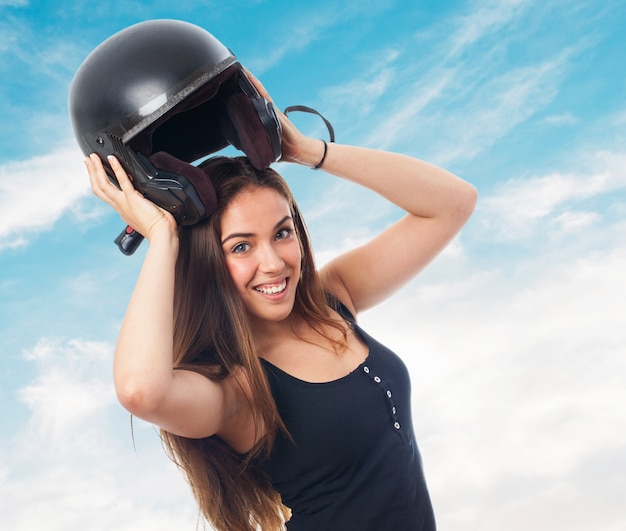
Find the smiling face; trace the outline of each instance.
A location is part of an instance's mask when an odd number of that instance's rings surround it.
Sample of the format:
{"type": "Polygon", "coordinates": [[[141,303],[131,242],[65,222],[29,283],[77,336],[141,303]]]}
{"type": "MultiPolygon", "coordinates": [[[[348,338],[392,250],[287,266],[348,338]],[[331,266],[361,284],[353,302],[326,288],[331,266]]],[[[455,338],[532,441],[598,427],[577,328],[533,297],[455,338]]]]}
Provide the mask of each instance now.
{"type": "Polygon", "coordinates": [[[300,272],[302,255],[299,241],[295,231],[289,203],[281,194],[271,188],[249,187],[240,192],[228,205],[221,218],[221,243],[228,271],[252,319],[263,321],[281,321],[287,318],[293,309],[300,272]]]}

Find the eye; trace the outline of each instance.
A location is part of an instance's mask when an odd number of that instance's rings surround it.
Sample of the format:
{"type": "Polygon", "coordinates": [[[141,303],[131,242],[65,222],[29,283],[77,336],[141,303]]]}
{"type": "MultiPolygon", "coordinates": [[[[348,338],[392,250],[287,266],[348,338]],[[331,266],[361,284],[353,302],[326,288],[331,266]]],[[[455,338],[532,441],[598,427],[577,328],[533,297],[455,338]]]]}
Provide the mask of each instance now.
{"type": "Polygon", "coordinates": [[[246,252],[250,247],[250,245],[249,244],[245,242],[241,242],[234,246],[231,250],[232,253],[239,254],[246,252]]]}
{"type": "Polygon", "coordinates": [[[276,234],[275,239],[277,240],[281,240],[289,238],[293,233],[293,229],[287,227],[280,229],[276,234]]]}

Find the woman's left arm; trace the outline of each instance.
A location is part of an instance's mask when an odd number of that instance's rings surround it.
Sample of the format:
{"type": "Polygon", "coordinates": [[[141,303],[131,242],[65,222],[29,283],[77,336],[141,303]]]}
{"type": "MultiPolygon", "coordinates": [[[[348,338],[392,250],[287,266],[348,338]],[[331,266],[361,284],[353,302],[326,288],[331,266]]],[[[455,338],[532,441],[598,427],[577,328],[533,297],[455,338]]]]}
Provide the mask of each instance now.
{"type": "MultiPolygon", "coordinates": [[[[359,312],[384,300],[412,278],[438,254],[462,228],[474,210],[477,194],[473,186],[452,174],[427,162],[394,153],[329,143],[322,167],[324,171],[366,187],[382,196],[407,212],[407,215],[369,242],[336,258],[326,266],[322,272],[330,290],[354,311],[359,312]]],[[[306,164],[315,164],[314,145],[308,142],[299,144],[303,149],[306,144],[310,153],[305,154],[306,148],[301,150],[298,159],[306,164]]],[[[317,162],[322,155],[323,144],[317,140],[317,162]]]]}
{"type": "MultiPolygon", "coordinates": [[[[322,273],[327,289],[347,305],[354,314],[373,306],[391,295],[413,277],[439,253],[461,229],[473,212],[477,197],[476,189],[467,182],[444,170],[426,162],[400,154],[332,143],[325,146],[322,141],[305,137],[282,113],[278,113],[282,128],[282,160],[315,167],[323,160],[321,167],[324,171],[370,189],[406,211],[407,215],[369,242],[336,258],[324,267],[322,273]]],[[[263,96],[271,101],[269,94],[260,82],[248,71],[252,81],[263,96]]]]}

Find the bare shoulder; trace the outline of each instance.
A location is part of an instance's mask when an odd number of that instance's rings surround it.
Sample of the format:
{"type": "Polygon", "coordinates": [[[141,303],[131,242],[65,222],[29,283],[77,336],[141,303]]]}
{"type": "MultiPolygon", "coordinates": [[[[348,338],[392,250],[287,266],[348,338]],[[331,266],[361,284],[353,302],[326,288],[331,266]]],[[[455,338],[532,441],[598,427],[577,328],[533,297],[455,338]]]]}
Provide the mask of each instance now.
{"type": "Polygon", "coordinates": [[[349,291],[341,276],[337,272],[333,266],[333,262],[332,262],[323,268],[319,272],[322,283],[326,292],[333,296],[343,304],[349,310],[352,315],[356,316],[357,310],[349,291]]]}

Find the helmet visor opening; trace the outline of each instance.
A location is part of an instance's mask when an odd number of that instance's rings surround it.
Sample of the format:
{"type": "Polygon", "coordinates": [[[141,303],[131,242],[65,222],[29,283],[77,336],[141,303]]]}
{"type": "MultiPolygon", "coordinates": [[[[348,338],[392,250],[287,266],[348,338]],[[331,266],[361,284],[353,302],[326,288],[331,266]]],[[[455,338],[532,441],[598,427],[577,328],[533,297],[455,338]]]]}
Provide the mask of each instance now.
{"type": "Polygon", "coordinates": [[[159,151],[164,151],[186,162],[192,162],[227,146],[228,142],[223,133],[224,123],[227,119],[223,101],[234,91],[236,75],[241,66],[235,63],[200,87],[152,124],[151,126],[129,142],[130,148],[147,156],[159,151]]]}

